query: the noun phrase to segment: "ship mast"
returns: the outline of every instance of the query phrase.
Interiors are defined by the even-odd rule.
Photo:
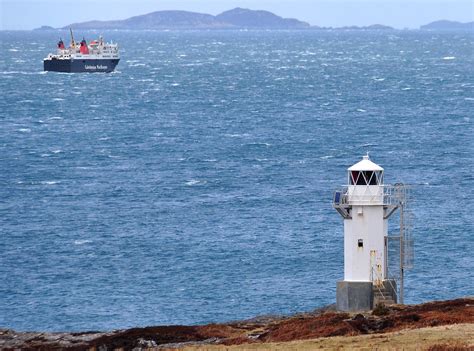
[[[72,28],[70,28],[71,42],[71,47],[74,48],[75,48],[75,40],[74,40]]]

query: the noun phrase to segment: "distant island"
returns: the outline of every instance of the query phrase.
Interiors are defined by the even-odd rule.
[[[37,31],[44,31],[57,30],[53,27],[44,25],[45,26],[42,26],[33,30]]]
[[[216,16],[206,14],[184,11],[159,11],[122,20],[110,21],[93,21],[78,23],[74,23],[62,28],[64,29],[71,27],[77,29],[126,29],[131,30],[154,29],[236,29],[244,28],[253,29],[302,29],[311,27],[308,23],[293,19],[283,18],[267,11],[236,8],[235,9],[224,12]]]
[[[113,30],[117,29],[130,30],[149,30],[172,29],[272,29],[289,30],[294,29],[331,30],[393,30],[392,27],[377,24],[361,27],[355,26],[351,26],[339,28],[312,26],[306,22],[291,18],[284,18],[268,11],[260,10],[253,10],[241,8],[235,8],[215,16],[207,14],[185,11],[158,11],[121,20],[102,21],[96,20],[70,24],[59,29],[66,29],[73,28],[79,30]],[[35,30],[50,30],[54,28],[47,26],[43,26]]]
[[[152,30],[175,29],[255,29],[298,30],[302,29],[319,30],[345,30],[349,31],[358,30],[378,31],[395,29],[392,27],[380,24],[365,26],[325,27],[313,26],[306,22],[291,18],[284,18],[268,11],[236,8],[215,16],[208,14],[185,11],[158,11],[121,20],[113,20],[107,21],[95,20],[70,24],[58,29],[66,29],[73,28],[79,30]],[[420,30],[474,30],[474,22],[464,23],[445,20],[440,20],[421,26]],[[43,26],[34,30],[56,30],[49,26]]]
[[[474,30],[474,22],[470,22],[464,23],[453,21],[443,20],[439,20],[420,27],[421,30],[444,30],[442,31],[451,30],[470,30],[470,31]]]

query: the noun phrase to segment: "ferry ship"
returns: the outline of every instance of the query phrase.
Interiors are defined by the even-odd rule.
[[[72,30],[71,28],[71,42],[69,47],[66,47],[62,39],[60,39],[57,45],[57,54],[50,53],[44,60],[44,71],[65,72],[69,73],[90,72],[112,72],[120,61],[118,44],[114,43],[105,43],[101,35],[98,40],[94,40],[89,43],[84,39],[79,43],[75,42]]]

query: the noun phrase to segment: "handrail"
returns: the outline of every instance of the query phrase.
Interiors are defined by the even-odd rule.
[[[395,303],[398,299],[398,293],[397,289],[393,284],[392,280],[396,280],[394,279],[396,278],[390,279],[390,273],[387,266],[388,275],[389,274],[386,278],[387,279],[382,279],[381,275],[379,275],[375,269],[375,267],[372,267],[371,272],[371,277],[373,284],[375,288],[380,294],[384,300],[388,298],[394,299]],[[383,293],[382,288],[386,289],[385,282],[389,282],[388,283],[390,290],[391,288],[390,295],[389,297],[388,295]],[[393,293],[397,294],[394,298]]]
[[[371,277],[373,285],[378,291],[384,300],[385,298],[385,296],[382,291],[380,287],[380,284],[376,284],[374,279],[374,275],[375,271],[374,267],[372,265],[371,272]],[[378,283],[379,282],[383,281],[382,279],[377,279]],[[377,278],[378,278],[378,275],[376,273]],[[383,282],[382,285],[383,287]]]
[[[391,279],[390,278],[391,274],[390,273],[389,267],[388,266],[386,267],[388,276],[387,277],[386,281],[388,281],[390,286],[392,290],[393,291],[397,294],[396,298],[398,303],[398,298],[399,294],[396,287],[395,288],[391,280],[396,280],[395,278]]]

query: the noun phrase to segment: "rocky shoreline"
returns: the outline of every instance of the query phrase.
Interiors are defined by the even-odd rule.
[[[474,298],[462,298],[454,300],[433,302],[417,305],[397,305],[375,309],[370,313],[350,313],[336,312],[332,306],[310,312],[287,317],[278,317],[270,316],[235,322],[194,326],[160,326],[103,332],[55,333],[29,332],[18,332],[7,329],[0,329],[0,350],[7,350],[118,350],[142,350],[149,349],[162,350],[177,349],[193,346],[260,344],[340,336],[353,336],[371,334],[381,334],[404,330],[458,324],[474,323]]]

